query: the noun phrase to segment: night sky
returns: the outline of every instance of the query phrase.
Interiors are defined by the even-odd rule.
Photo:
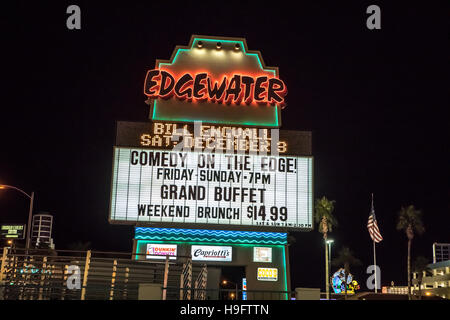
[[[147,121],[149,110],[142,89],[146,71],[154,67],[156,59],[168,59],[176,45],[187,45],[192,34],[246,37],[249,50],[260,50],[267,66],[279,66],[280,76],[288,85],[287,108],[282,111],[283,129],[313,131],[314,196],[336,200],[335,214],[340,224],[329,236],[334,239],[333,256],[341,246],[349,246],[364,264],[353,272],[361,284],[365,284],[365,268],[372,263],[372,243],[366,227],[370,208],[370,193],[374,192],[376,217],[384,240],[377,247],[377,262],[381,267],[382,285],[391,284],[406,285],[407,236],[395,229],[397,213],[402,206],[412,204],[423,211],[426,233],[413,240],[413,258],[424,254],[431,262],[433,242],[450,242],[449,223],[449,118],[446,112],[449,106],[449,44],[448,8],[441,2],[414,4],[407,2],[392,4],[377,1],[348,4],[341,1],[298,3],[296,7],[277,1],[270,6],[261,2],[220,2],[216,8],[212,2],[194,5],[169,1],[147,1],[146,5],[126,2],[122,5],[105,2],[56,1],[52,4],[16,2],[14,7],[2,7],[2,71],[0,131],[1,135],[0,183],[14,185],[36,195],[34,212],[47,211],[54,215],[54,238],[57,249],[65,249],[75,241],[90,241],[94,250],[131,251],[133,230],[131,226],[109,225],[108,217],[113,146],[116,120]],[[314,230],[306,233],[293,233],[297,242],[290,247],[292,287],[324,287],[324,252],[321,234]],[[26,223],[29,201],[18,192],[1,190],[0,195],[0,222]],[[71,4],[79,4],[82,13],[81,30],[71,31],[66,28],[66,7]],[[366,29],[366,7],[371,4],[379,4],[382,14],[382,30]]]

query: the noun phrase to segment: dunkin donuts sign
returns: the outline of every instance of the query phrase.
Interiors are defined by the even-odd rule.
[[[191,250],[192,261],[232,261],[232,247],[228,246],[206,246],[192,245]]]
[[[147,251],[146,249],[147,254],[146,258],[149,259],[165,259],[168,255],[170,260],[176,259],[177,253],[177,245],[167,244],[147,244]]]

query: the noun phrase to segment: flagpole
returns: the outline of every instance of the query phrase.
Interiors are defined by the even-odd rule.
[[[377,273],[376,256],[376,245],[374,240],[373,242],[373,246],[374,258],[374,262],[375,278],[375,293],[377,293],[377,285],[378,287],[377,280]]]

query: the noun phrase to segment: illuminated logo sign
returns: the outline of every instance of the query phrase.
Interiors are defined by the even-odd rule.
[[[278,68],[265,66],[260,51],[249,51],[245,39],[241,38],[234,38],[199,36],[193,35],[188,46],[177,46],[169,60],[157,60],[154,68],[147,71],[144,83],[144,93],[148,98],[147,102],[150,106],[150,118],[154,121],[166,121],[187,122],[202,121],[206,123],[245,125],[253,126],[278,128],[281,124],[281,109],[286,106],[285,97],[287,93],[286,84],[279,78]]]
[[[215,103],[238,104],[244,103],[248,105],[253,103],[264,104],[277,104],[284,106],[284,97],[287,92],[286,86],[282,80],[265,76],[256,77],[245,75],[236,74],[231,76],[224,76],[218,81],[214,80],[207,72],[194,74],[185,73],[177,78],[169,72],[162,70],[154,69],[147,72],[144,88],[144,93],[150,98],[160,98],[167,99],[174,96],[180,100],[197,101],[207,101]]]
[[[192,245],[191,250],[192,261],[228,261],[226,262],[232,261],[232,247],[226,246],[206,246]]]
[[[361,289],[357,281],[353,279],[353,275],[352,274],[348,274],[346,280],[345,277],[345,270],[342,268],[333,274],[332,279],[332,285],[333,289],[336,294],[343,293],[345,293],[345,288],[347,285],[347,293],[350,294],[354,294],[356,290],[357,290]]]
[[[252,228],[261,231],[265,228],[274,230],[297,229],[312,229],[312,157],[245,155],[232,155],[220,153],[180,152],[135,148],[115,147],[110,212],[110,221],[133,224],[137,222],[165,224],[169,226],[211,226]]]
[[[254,247],[253,250],[253,261],[256,262],[272,262],[272,248],[268,247]]]
[[[25,225],[2,225],[0,228],[0,236],[1,238],[12,239],[24,239],[25,231]]]
[[[165,259],[168,255],[170,260],[176,259],[177,253],[177,245],[169,244],[147,244],[147,248],[146,252],[147,254],[146,258],[149,259]]]
[[[276,268],[258,268],[257,271],[257,280],[264,281],[277,281],[278,279],[278,269]]]
[[[246,278],[243,278],[242,281],[242,300],[247,300],[247,291],[246,293],[247,287],[247,282]]]

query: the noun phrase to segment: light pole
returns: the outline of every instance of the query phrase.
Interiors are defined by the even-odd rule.
[[[330,270],[331,266],[331,246],[334,241],[335,240],[329,239],[325,241],[328,246],[328,266],[329,266],[328,270]],[[328,279],[329,278],[329,274],[327,274]],[[328,295],[328,300],[329,298],[329,293]],[[329,291],[329,288],[328,289]]]
[[[32,217],[32,216],[34,197],[34,192],[31,193],[31,195],[28,194],[22,190],[18,188],[13,186],[0,184],[0,189],[13,189],[20,192],[30,199],[29,214],[27,227],[26,246],[26,250],[27,254],[30,246],[31,221]]]
[[[224,286],[228,284],[228,283],[236,285],[235,286],[235,300],[239,299],[238,298],[238,287],[237,283],[232,282],[227,280],[223,280],[222,283]]]
[[[334,241],[335,240],[329,239],[325,242],[328,244],[329,254],[329,264],[331,267],[331,246]]]

